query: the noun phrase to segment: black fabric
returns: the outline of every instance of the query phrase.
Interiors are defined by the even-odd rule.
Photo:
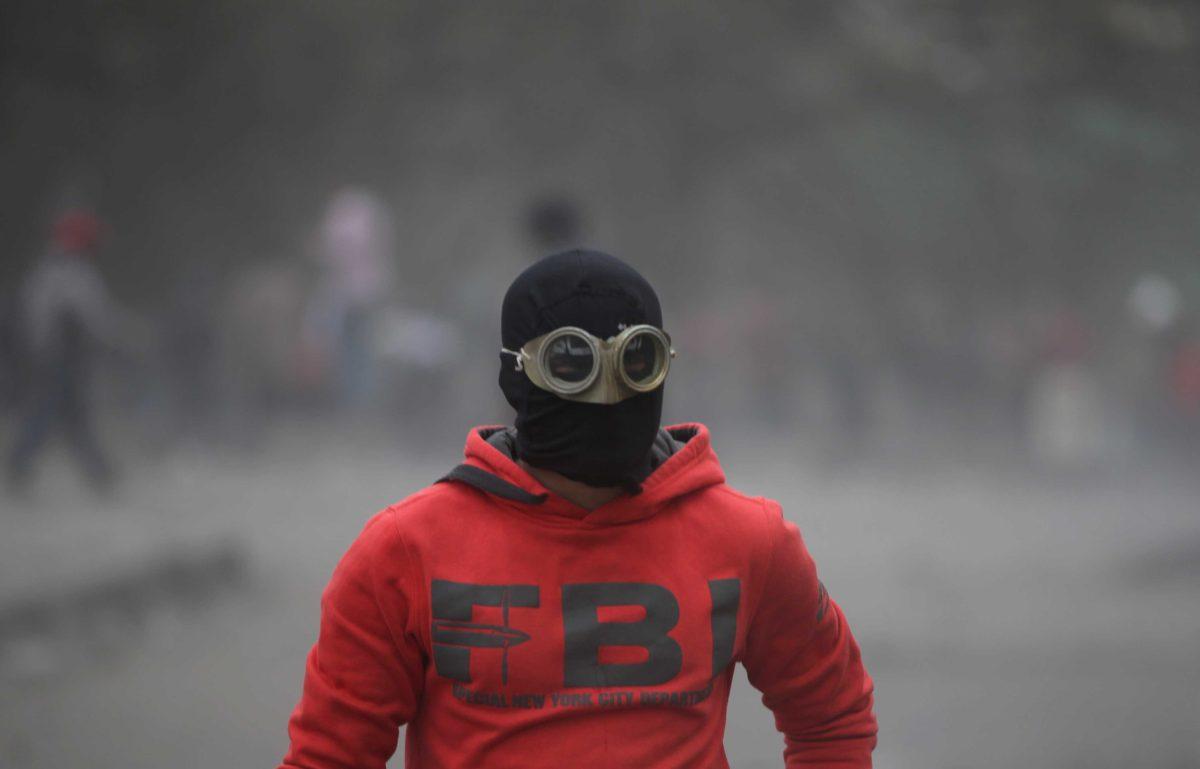
[[[435,482],[461,482],[498,497],[529,504],[540,504],[546,500],[546,494],[536,495],[491,473],[471,465],[460,464]],[[695,434],[695,429],[677,429],[673,431],[659,429],[651,446],[647,466],[651,472],[684,447]],[[496,429],[480,433],[486,441],[507,456],[516,460],[517,433],[514,427]]]
[[[516,448],[516,430],[512,427],[500,427],[481,430],[480,434],[483,439],[506,456],[515,461],[517,457]]]
[[[650,471],[655,470],[668,459],[683,448],[697,433],[697,428],[689,426],[670,428],[659,428],[651,446],[648,467]],[[517,460],[517,433],[515,427],[495,427],[482,429],[479,433],[483,439],[513,461]]]
[[[686,444],[697,432],[694,428],[677,428],[673,430],[660,429],[657,434],[651,447],[649,461],[649,471],[653,472],[668,459],[683,448]]]
[[[562,399],[533,385],[524,373],[515,370],[513,356],[501,353],[499,383],[505,397],[516,411],[516,456],[537,467],[544,468],[591,486],[634,486],[650,472],[650,449],[659,428],[663,397],[662,386],[612,405],[583,403]],[[615,336],[623,325],[648,324],[662,328],[661,310],[656,294],[648,282],[631,267],[613,256],[596,251],[577,249],[545,257],[520,274],[506,292],[501,313],[502,345],[515,351],[531,339],[563,326],[577,326],[603,339]]]

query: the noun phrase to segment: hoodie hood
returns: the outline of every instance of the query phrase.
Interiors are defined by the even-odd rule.
[[[640,482],[640,492],[622,495],[592,510],[588,510],[552,492],[516,463],[517,434],[514,428],[502,426],[485,426],[473,428],[468,435],[465,450],[466,462],[440,480],[464,483],[490,495],[499,502],[532,515],[571,519],[590,525],[606,525],[630,522],[653,516],[674,500],[701,489],[723,483],[725,478],[716,455],[711,447],[708,429],[700,423],[686,423],[660,429],[653,443],[650,456],[650,473]]]

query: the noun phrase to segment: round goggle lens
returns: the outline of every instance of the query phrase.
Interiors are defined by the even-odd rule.
[[[585,381],[591,374],[596,363],[593,351],[587,340],[576,334],[564,334],[550,342],[545,357],[547,370],[546,375],[554,379],[571,384],[575,384]]]
[[[658,375],[666,356],[662,341],[655,335],[648,332],[641,332],[630,338],[623,349],[621,364],[628,380],[636,385],[648,383]]]

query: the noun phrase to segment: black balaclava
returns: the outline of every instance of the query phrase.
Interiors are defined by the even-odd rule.
[[[535,467],[547,469],[592,486],[636,486],[649,470],[649,453],[660,423],[663,386],[610,405],[568,401],[535,386],[522,371],[516,371],[513,355],[501,353],[499,384],[506,398],[516,411],[517,456]],[[501,316],[502,346],[516,351],[530,340],[563,326],[577,326],[604,340],[617,334],[621,325],[647,324],[662,328],[659,300],[650,284],[629,265],[603,252],[577,249],[548,256],[529,267],[515,279],[504,297]]]

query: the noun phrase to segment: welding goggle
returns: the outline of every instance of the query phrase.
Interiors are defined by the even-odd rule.
[[[616,336],[603,340],[578,327],[564,326],[529,341],[517,351],[501,348],[501,352],[516,357],[515,371],[524,371],[534,385],[567,400],[601,404],[613,404],[642,393],[652,391],[664,382],[675,352],[671,347],[670,337],[662,330],[650,325],[640,324],[623,328]]]

